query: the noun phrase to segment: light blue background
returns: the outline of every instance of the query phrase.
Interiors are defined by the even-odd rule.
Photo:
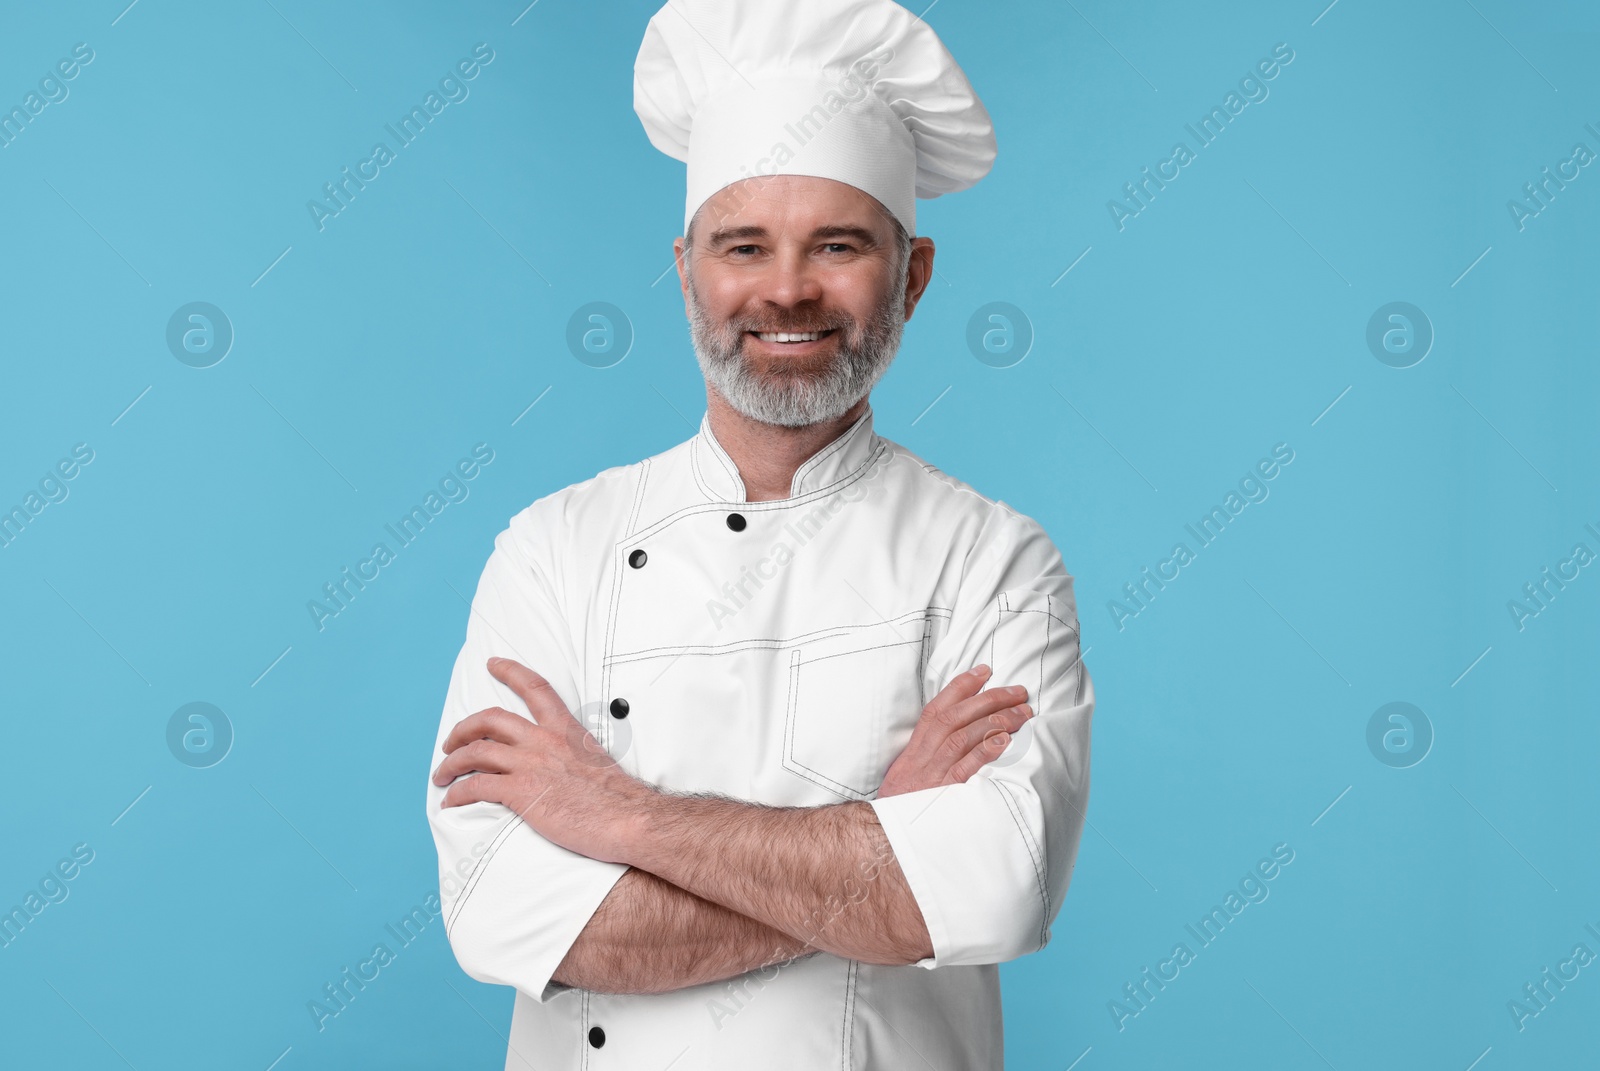
[[[1519,231],[1506,205],[1581,142],[1600,152],[1600,20],[1591,4],[1466,3],[943,3],[926,16],[959,57],[993,114],[1000,148],[994,172],[973,191],[918,205],[939,272],[874,403],[878,432],[1045,524],[1072,570],[1096,693],[1092,804],[1073,883],[1048,950],[1003,968],[1010,1067],[1504,1068],[1585,1066],[1600,1043],[1600,964],[1592,964],[1520,1032],[1506,1004],[1600,928],[1595,711],[1600,568],[1589,566],[1520,631],[1506,604],[1580,542],[1600,553],[1595,354],[1600,167],[1589,166]],[[0,106],[13,107],[80,41],[96,57],[1,154],[0,507],[11,508],[79,441],[96,457],[0,556],[8,783],[0,907],[10,907],[80,841],[96,857],[0,956],[0,1064],[86,1068],[499,1068],[513,993],[463,976],[435,923],[320,1033],[305,1006],[438,884],[422,797],[439,710],[479,570],[506,519],[536,497],[690,437],[705,404],[670,266],[684,170],[650,147],[631,110],[631,62],[653,3],[344,4],[6,3],[0,17]],[[305,606],[480,441],[495,462],[323,632]],[[496,54],[469,90],[320,233],[305,207],[481,41]],[[1279,842],[1296,853],[1271,888],[1121,1031],[1107,1006]],[[1280,441],[1296,452],[1269,490],[1120,631],[1106,607]],[[1119,231],[1106,207],[1282,41],[1295,57],[1214,143]],[[167,719],[194,700],[221,707],[237,735],[223,763],[191,770],[167,751]],[[225,361],[196,370],[167,351],[167,319],[192,300],[222,307],[237,335]],[[623,308],[636,337],[625,361],[597,370],[567,351],[567,318],[591,300]],[[1367,319],[1393,300],[1421,307],[1437,335],[1425,361],[1396,370],[1367,350]],[[1436,737],[1420,765],[1390,769],[1366,747],[1368,717],[1397,699],[1423,709]],[[1025,361],[1002,370],[968,351],[968,317],[993,300],[1022,308],[1036,337]]]

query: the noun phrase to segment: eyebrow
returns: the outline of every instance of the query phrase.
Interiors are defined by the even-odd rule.
[[[813,240],[836,238],[853,238],[866,245],[873,246],[880,244],[877,238],[868,230],[857,225],[822,225],[814,229],[810,236]],[[769,237],[767,228],[757,225],[745,225],[737,227],[722,229],[713,232],[709,240],[709,246],[716,247],[741,239]]]

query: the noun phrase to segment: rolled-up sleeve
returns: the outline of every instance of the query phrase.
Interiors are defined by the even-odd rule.
[[[1048,534],[1035,522],[998,504],[969,558],[952,610],[949,627],[931,650],[924,683],[932,697],[960,673],[984,662],[993,668],[989,686],[1025,685],[1035,715],[1013,739],[1005,752],[964,783],[923,790],[871,802],[927,924],[934,954],[917,964],[924,967],[1002,962],[1044,948],[1066,893],[1080,841],[1089,787],[1090,726],[1094,700],[1092,684],[1082,663],[1073,582]]]
[[[455,661],[429,771],[426,807],[439,858],[440,896],[449,942],[463,971],[479,981],[513,986],[543,1003],[566,987],[550,979],[586,924],[627,866],[593,860],[549,842],[501,804],[485,802],[441,808],[446,789],[433,784],[430,773],[444,757],[442,745],[455,724],[477,711],[497,705],[527,718],[527,707],[515,693],[488,674],[487,659],[498,656],[516,659],[546,678],[569,709],[577,713],[576,660],[570,633],[547,580],[535,563],[537,555],[536,526],[525,510],[497,538],[471,607],[464,645]]]

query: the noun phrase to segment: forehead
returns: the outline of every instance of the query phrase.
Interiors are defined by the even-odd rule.
[[[808,176],[762,176],[741,180],[719,190],[701,206],[692,220],[696,236],[708,237],[713,231],[759,226],[775,234],[805,235],[819,228],[831,226],[855,226],[886,237],[893,231],[887,211],[876,198],[855,187],[835,180]]]

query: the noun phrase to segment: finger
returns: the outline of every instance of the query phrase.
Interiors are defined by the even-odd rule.
[[[461,806],[478,802],[490,802],[503,803],[503,794],[508,785],[508,779],[503,775],[482,773],[457,781],[452,784],[442,800],[441,807]]]
[[[1012,735],[1006,731],[995,730],[985,735],[975,748],[951,767],[942,784],[964,783],[986,764],[997,758],[1004,752],[1010,741]]]
[[[531,669],[513,660],[501,658],[491,658],[487,663],[490,674],[509,687],[523,700],[535,722],[541,726],[556,727],[561,725],[562,719],[574,720],[550,682]]]
[[[997,733],[1015,732],[1030,715],[1028,708],[1024,705],[989,714],[950,734],[940,746],[928,765],[931,773],[937,776],[947,776],[949,771],[964,760],[988,738]]]
[[[1033,716],[1032,708],[1025,703],[986,715],[950,735],[945,749],[956,758],[950,765],[954,765],[981,745],[985,739],[998,732],[1015,733]]]
[[[992,673],[991,667],[981,664],[972,669],[956,676],[924,707],[924,713],[937,715],[975,694]]]
[[[924,715],[915,728],[906,749],[919,756],[932,757],[946,746],[951,736],[984,717],[1004,710],[1026,699],[1026,688],[1019,686],[1013,687],[991,688]],[[957,754],[966,754],[963,747]]]
[[[991,714],[1006,710],[1018,704],[1024,703],[1027,698],[1027,689],[1023,686],[1008,686],[987,689],[972,697],[961,700],[945,711],[939,719],[947,733],[953,733]]]
[[[533,723],[526,717],[511,712],[499,707],[491,707],[469,716],[456,724],[452,729],[441,746],[442,751],[449,753],[474,741],[487,738],[507,744],[516,744],[522,741],[534,727]]]
[[[510,773],[511,749],[506,745],[494,740],[475,740],[453,751],[438,765],[431,780],[442,787],[461,775],[471,772]]]

